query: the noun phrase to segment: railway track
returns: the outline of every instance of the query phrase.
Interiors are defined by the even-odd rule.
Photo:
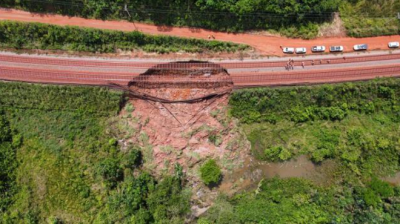
[[[125,85],[134,78],[138,76],[141,72],[133,72],[136,68],[144,71],[158,64],[153,62],[105,61],[107,60],[76,59],[20,55],[0,54],[0,80],[32,82],[39,83],[76,84],[109,86],[112,82],[119,85]],[[379,77],[395,77],[400,76],[400,62],[377,66],[363,66],[344,68],[326,69],[304,70],[300,71],[268,72],[250,72],[245,69],[285,66],[286,61],[260,62],[223,62],[218,64],[227,69],[236,69],[240,68],[240,72],[231,73],[231,77],[236,88],[259,86],[295,85],[321,83],[328,83],[363,80]],[[326,63],[339,65],[344,63],[349,64],[353,63],[390,60],[400,59],[400,54],[386,54],[384,55],[376,55],[357,57],[323,59]],[[190,69],[200,64],[198,63],[187,63],[177,66],[176,64],[170,67],[168,65],[161,67],[167,69]],[[295,65],[299,66],[302,61],[309,66],[313,61],[311,60],[305,60],[295,59]],[[162,82],[167,81],[162,77],[152,80],[152,82]],[[173,82],[187,82],[187,79],[183,80],[178,80],[174,79]],[[122,67],[126,68],[124,71],[118,70]],[[200,65],[207,67],[207,62]],[[315,63],[315,68],[319,65]],[[96,71],[92,71],[95,67]]]
[[[23,64],[42,65],[52,65],[78,67],[98,67],[96,68],[112,67],[116,68],[123,67],[134,69],[147,69],[160,64],[166,64],[170,62],[130,62],[107,60],[93,60],[84,58],[80,59],[64,58],[22,55],[18,55],[0,54],[0,62],[15,62]],[[335,64],[352,63],[363,62],[378,61],[400,59],[400,53],[395,53],[391,54],[373,55],[362,56],[340,57],[335,57],[325,58],[320,60],[302,59],[298,57],[294,58],[294,66],[301,66],[302,61],[307,66],[314,64],[316,66],[323,64]],[[280,67],[284,67],[288,60],[278,60],[276,61],[267,61],[245,62],[220,62],[218,64],[227,69],[263,68]],[[182,69],[186,69],[199,64],[199,63],[194,62],[192,63],[186,63],[185,66],[179,67]],[[165,67],[165,69],[170,69],[169,67]],[[172,68],[176,70],[180,68]],[[200,63],[206,65],[204,63]]]

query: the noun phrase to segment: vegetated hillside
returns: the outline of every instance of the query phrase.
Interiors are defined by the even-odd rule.
[[[182,187],[179,166],[175,176],[166,176],[160,181],[155,180],[152,176],[141,170],[142,157],[138,147],[131,145],[121,149],[117,143],[118,136],[112,136],[108,128],[113,127],[109,120],[118,113],[123,102],[122,93],[102,88],[87,87],[47,86],[17,83],[0,83],[0,215],[2,223],[134,223],[166,222],[181,223],[189,208],[189,192]]]
[[[263,30],[272,29],[291,37],[314,38],[318,33],[318,24],[332,19],[332,12],[337,11],[340,0],[299,1],[287,0],[262,0],[258,1],[246,0],[221,1],[213,0],[199,0],[191,1],[169,0],[165,1],[155,0],[130,0],[122,2],[115,0],[104,1],[92,0],[81,1],[73,0],[51,1],[53,0],[32,0],[24,1],[8,0],[0,2],[0,5],[8,7],[16,7],[36,12],[50,12],[76,16],[106,19],[121,19],[151,22],[160,25],[169,25],[199,27],[217,30],[233,32],[258,29]],[[129,14],[125,11],[124,2],[126,4]]]
[[[214,41],[173,37],[169,36],[160,36],[146,35],[136,31],[130,32],[114,31],[74,27],[67,27],[35,23],[26,23],[6,21],[0,21],[0,47],[6,48],[27,49],[62,50],[80,52],[103,53],[115,53],[119,50],[130,51],[139,49],[148,52],[166,53],[177,52],[199,53],[204,52],[234,52],[244,50],[249,48],[248,46],[226,42]]]
[[[346,29],[349,36],[358,37],[363,37],[400,34],[400,19],[397,18],[397,13],[400,12],[400,0],[348,0],[349,1],[344,1],[340,8],[340,13]]]
[[[274,162],[282,162],[303,154],[307,156],[316,164],[332,163],[336,164],[334,170],[330,170],[333,184],[326,186],[318,186],[302,179],[272,179],[262,181],[255,192],[244,193],[229,199],[223,198],[213,207],[203,219],[203,223],[213,222],[224,223],[264,222],[269,223],[400,223],[400,186],[394,187],[379,179],[399,171],[400,151],[400,79],[379,79],[375,81],[306,87],[266,88],[241,90],[233,93],[230,102],[232,115],[240,119],[252,145],[253,155],[259,159]]]

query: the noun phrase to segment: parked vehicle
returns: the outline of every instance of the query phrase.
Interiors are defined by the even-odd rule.
[[[343,46],[331,46],[330,48],[330,52],[342,52],[344,50]]]
[[[399,42],[389,42],[388,45],[389,48],[399,48]]]
[[[354,45],[353,49],[356,51],[367,50],[368,49],[368,45],[366,44],[361,44],[357,45]]]
[[[284,47],[283,49],[283,53],[287,53],[292,54],[294,53],[294,48],[290,47]]]
[[[325,50],[325,46],[313,46],[311,49],[312,52],[324,52]]]
[[[300,48],[296,48],[296,53],[299,54],[305,54],[307,52],[306,48],[302,47]]]

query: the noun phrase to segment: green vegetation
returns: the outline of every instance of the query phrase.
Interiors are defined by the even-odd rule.
[[[21,83],[0,83],[0,128],[0,219],[2,223],[163,223],[168,222],[181,223],[189,210],[189,202],[190,192],[183,188],[180,176],[166,176],[159,181],[142,170],[141,149],[137,146],[130,146],[121,151],[117,143],[118,136],[111,136],[109,120],[119,112],[123,97],[122,93],[104,88],[25,84]]]
[[[331,164],[328,180],[318,185],[307,180],[294,178],[262,180],[255,191],[241,192],[229,198],[221,195],[215,203],[197,222],[202,224],[211,223],[400,223],[400,189],[384,181],[382,177],[400,171],[400,79],[391,78],[363,82],[303,87],[246,89],[234,92],[230,100],[231,114],[239,119],[252,145],[253,154],[259,159],[277,162],[287,161],[300,155],[306,155],[317,165]],[[182,185],[184,176],[182,168],[178,163],[175,167],[175,174],[157,179],[144,171],[142,163],[152,159],[151,155],[141,154],[146,151],[136,145],[129,145],[120,150],[117,131],[112,131],[111,119],[118,113],[125,101],[122,93],[104,88],[25,84],[21,83],[0,83],[0,215],[2,223],[183,223],[190,210],[189,200],[191,192]],[[208,187],[220,183],[222,173],[216,161],[210,158],[200,168],[201,179]],[[217,145],[217,141],[221,136],[212,132],[209,141]],[[144,147],[148,147],[148,137],[143,132],[142,139]],[[134,107],[128,103],[126,110],[133,111]],[[163,150],[168,151],[170,146],[165,146]]]
[[[387,175],[399,170],[400,148],[399,124],[400,106],[400,79],[381,79],[367,82],[326,85],[310,87],[292,87],[288,88],[243,90],[234,93],[230,101],[232,115],[241,119],[252,146],[253,153],[258,159],[273,161],[284,161],[302,154],[308,155],[316,164],[330,158],[337,160],[353,174],[367,176],[372,174]]]
[[[221,1],[209,0],[182,1],[174,0],[161,1],[157,0],[149,0],[145,1],[137,0],[130,0],[122,2],[115,0],[104,1],[92,0],[87,0],[83,2],[73,0],[63,1],[63,5],[52,1],[34,1],[36,0],[24,1],[8,0],[0,4],[7,7],[15,7],[36,12],[48,12],[92,18],[111,19],[121,19],[150,22],[159,25],[166,25],[200,27],[216,30],[233,32],[249,30],[273,30],[278,31],[285,35],[293,37],[314,38],[318,33],[318,24],[330,20],[332,15],[331,12],[337,11],[340,0],[303,0],[299,1],[287,0],[262,0],[258,1],[244,0]],[[124,9],[125,2],[129,11],[129,15]]]
[[[352,185],[347,183],[340,185],[334,185],[330,187],[319,187],[307,181],[300,179],[282,179],[275,178],[261,181],[258,188],[255,192],[244,193],[237,195],[230,199],[221,197],[202,219],[200,223],[285,223],[400,223],[400,208],[400,188],[394,188],[382,181],[374,179],[366,186],[360,185]]]
[[[278,32],[289,37],[299,37],[307,39],[314,38],[318,35],[319,27],[322,23],[331,21],[333,13],[338,11],[349,36],[362,37],[399,34],[400,22],[397,18],[397,14],[400,10],[400,0],[333,0],[309,1],[303,0],[299,1],[285,0],[261,0],[257,1],[243,0],[222,1],[208,0],[199,0],[184,2],[176,0],[161,1],[153,0],[144,1],[136,0],[130,0],[122,2],[114,0],[108,1],[87,0],[83,3],[80,1],[70,0],[60,3],[47,0],[39,1],[31,0],[27,1],[8,0],[0,2],[0,6],[21,8],[35,12],[46,12],[93,18],[108,19],[120,19],[149,22],[161,26],[166,25],[200,27],[216,30],[234,32],[250,30],[269,30],[273,32]],[[125,2],[130,13],[123,10]]]
[[[400,28],[400,21],[397,17],[397,13],[400,12],[400,1],[398,0],[389,1],[385,0],[376,0],[372,1],[366,0],[349,0],[343,2],[340,7],[340,14],[344,23],[348,35],[354,37],[363,37],[387,35],[392,35],[399,34]]]
[[[200,168],[201,178],[203,182],[207,185],[209,185],[218,184],[221,179],[222,175],[221,176],[221,171],[219,167],[214,159],[210,159],[204,163]]]
[[[227,42],[210,41],[195,39],[189,39],[167,36],[156,36],[146,35],[137,31],[129,32],[103,30],[73,27],[68,26],[64,27],[37,23],[27,23],[4,21],[0,21],[0,47],[5,48],[28,49],[61,50],[79,52],[104,53],[114,53],[121,49],[127,51],[138,49],[148,52],[166,53],[175,52],[188,52],[193,53],[208,52],[224,52],[222,51],[233,52],[248,49],[248,46],[235,44]]]
[[[333,85],[326,85],[306,87],[272,88],[247,89],[234,92],[230,99],[231,111],[232,115],[238,118],[244,123],[266,122],[275,123],[281,121],[291,121],[295,123],[301,123],[320,120],[331,121],[339,121],[344,119],[350,113],[356,113],[369,115],[381,112],[386,113],[392,120],[397,120],[400,107],[398,99],[400,95],[400,79],[379,79],[374,81],[354,83],[348,83]]]
[[[15,148],[20,146],[20,135],[13,134],[8,121],[5,116],[4,112],[0,110],[0,162],[1,160],[0,167],[0,212],[6,210],[8,206],[12,203],[12,198],[15,192],[15,170],[17,165],[16,161],[16,155]]]
[[[380,178],[400,171],[400,79],[378,79],[373,81],[341,84],[301,87],[247,89],[234,92],[230,100],[231,114],[239,119],[251,143],[253,155],[258,159],[275,162],[282,162],[301,155],[305,155],[318,165],[330,164],[330,169],[323,172],[329,176],[329,183],[318,186],[302,179],[273,179],[261,181],[258,188],[255,192],[242,193],[232,198],[221,198],[201,221],[205,223],[364,223],[400,223],[400,187],[394,187]]]

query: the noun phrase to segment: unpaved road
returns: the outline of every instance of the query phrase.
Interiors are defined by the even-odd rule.
[[[26,22],[37,22],[58,25],[67,25],[103,29],[127,31],[132,31],[136,30],[149,34],[158,34],[192,38],[208,39],[208,35],[214,35],[217,40],[246,44],[251,46],[266,55],[270,55],[283,56],[280,46],[297,47],[307,47],[309,51],[311,47],[317,45],[324,45],[327,47],[334,45],[340,45],[344,46],[345,52],[351,52],[355,44],[360,44],[364,43],[369,45],[370,50],[388,49],[387,44],[392,41],[400,41],[400,35],[390,36],[386,36],[366,38],[341,38],[337,37],[331,38],[320,38],[312,40],[291,39],[283,37],[256,35],[258,34],[235,34],[220,32],[215,32],[203,29],[193,28],[157,26],[153,25],[135,22],[117,21],[106,21],[63,16],[58,15],[40,14],[11,9],[0,9],[0,20],[10,20]]]
[[[334,58],[328,63],[326,58],[322,61],[316,63],[312,66],[310,61],[304,61],[307,65],[304,69],[299,67],[300,60],[295,62],[296,69],[289,71],[282,71],[281,67],[287,62],[284,61],[273,61],[241,62],[234,63],[230,62],[221,62],[220,64],[228,69],[234,82],[235,88],[239,88],[253,86],[267,86],[308,84],[351,81],[371,79],[378,77],[391,77],[400,76],[400,54],[386,54],[384,55],[375,55],[359,57]],[[125,85],[134,78],[156,64],[156,62],[121,60],[93,59],[56,57],[36,55],[20,55],[0,52],[0,80],[20,81],[46,83],[71,84],[100,85],[106,86],[113,83]],[[164,77],[160,77],[158,81],[179,82],[183,82],[188,80],[170,79],[166,81]],[[191,67],[193,64],[185,64],[186,67]],[[183,69],[175,66],[170,69]],[[278,67],[280,71],[274,71]]]

